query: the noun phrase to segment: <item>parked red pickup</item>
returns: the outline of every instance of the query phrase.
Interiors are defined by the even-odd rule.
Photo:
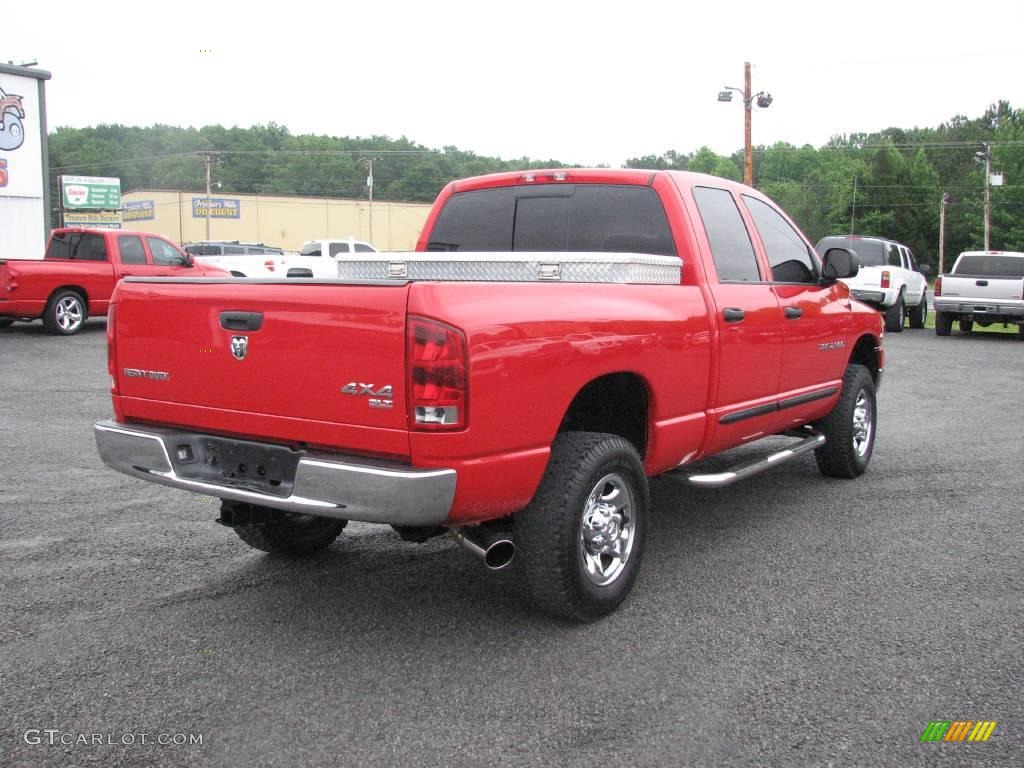
[[[678,172],[574,170],[500,174],[452,182],[436,199],[415,253],[356,254],[338,265],[342,280],[216,281],[128,278],[116,290],[109,334],[114,420],[95,425],[98,449],[105,463],[131,476],[222,498],[221,520],[254,548],[300,555],[329,546],[350,519],[390,524],[406,539],[420,540],[446,529],[493,568],[507,565],[518,549],[532,600],[550,614],[586,621],[616,608],[636,578],[649,524],[648,478],[774,434],[794,440],[757,461],[688,479],[702,486],[722,486],[812,450],[824,475],[850,478],[866,470],[875,438],[875,392],[883,371],[881,319],[836,280],[856,274],[856,256],[833,248],[820,261],[806,238],[771,201],[753,189],[715,177]]]
[[[116,283],[123,276],[153,277],[158,276],[227,276],[227,272],[218,268],[195,265],[192,258],[162,236],[150,233],[125,230],[62,228],[51,233],[44,259],[0,260],[0,327],[8,326],[16,320],[29,321],[40,318],[49,333],[67,335],[78,333],[89,315],[105,315]]]

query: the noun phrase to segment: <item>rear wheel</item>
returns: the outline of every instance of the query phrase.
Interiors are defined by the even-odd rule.
[[[622,437],[601,433],[571,432],[558,435],[553,445],[548,467],[537,493],[529,505],[513,517],[515,534],[522,556],[526,586],[534,603],[549,615],[588,622],[612,611],[625,599],[639,571],[645,541],[649,502],[648,485],[641,460],[634,446]]]
[[[902,332],[904,323],[905,308],[903,294],[901,293],[894,304],[885,310],[885,330],[891,332]]]
[[[916,329],[920,329],[924,328],[926,322],[928,310],[927,297],[926,293],[924,293],[919,304],[910,310],[909,317],[909,323],[911,328]]]
[[[949,336],[952,328],[953,318],[949,313],[946,313],[937,311],[935,314],[935,331],[937,336]]]
[[[974,325],[973,320],[960,318],[959,323],[959,328],[962,333],[971,333]]]
[[[240,539],[253,548],[270,553],[297,556],[308,555],[324,549],[335,541],[347,524],[348,521],[277,510],[259,506],[224,500],[221,509],[221,522],[233,529]]]
[[[78,332],[83,326],[88,314],[85,302],[81,294],[76,291],[67,289],[56,292],[48,303],[42,317],[44,326],[48,333],[59,335],[71,335]]]
[[[9,317],[0,317],[0,328],[4,328],[8,327],[14,323],[14,319]]]
[[[821,474],[831,477],[848,478],[857,477],[865,471],[872,456],[876,422],[876,405],[874,380],[866,367],[854,364],[847,367],[840,396],[832,412],[815,424],[816,428],[826,436],[826,443],[815,451],[815,457]]]

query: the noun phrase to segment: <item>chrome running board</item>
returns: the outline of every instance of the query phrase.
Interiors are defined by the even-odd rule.
[[[795,432],[785,433],[790,436],[803,438],[792,447],[772,454],[765,458],[743,463],[728,471],[710,474],[691,475],[687,477],[689,483],[696,486],[716,488],[727,486],[785,463],[795,457],[824,445],[826,439],[824,435],[809,428]]]

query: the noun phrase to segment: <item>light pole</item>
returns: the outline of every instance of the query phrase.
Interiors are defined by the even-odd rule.
[[[744,183],[749,186],[753,186],[753,167],[751,129],[752,119],[752,103],[756,101],[757,106],[763,109],[769,107],[773,100],[771,94],[762,91],[752,96],[751,79],[751,62],[744,62],[744,89],[730,86],[723,86],[723,90],[718,93],[718,102],[732,102],[732,92],[735,91],[742,94],[744,107]]]
[[[364,158],[368,165],[368,175],[367,179],[368,195],[369,238],[369,242],[373,245],[373,188],[374,184],[373,169],[373,162],[379,157],[370,157]]]

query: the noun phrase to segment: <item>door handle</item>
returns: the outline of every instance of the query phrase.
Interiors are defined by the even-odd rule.
[[[803,315],[803,311],[798,307],[787,306],[784,310],[784,314],[787,319],[800,319]]]
[[[981,287],[989,286],[987,285],[989,284],[987,280],[977,280],[976,282],[976,286]]]
[[[256,312],[236,311],[224,311],[220,313],[220,323],[222,328],[226,330],[239,330],[257,331],[262,327],[263,313]]]
[[[745,315],[744,310],[737,308],[727,308],[723,310],[723,317],[727,323],[732,323],[744,321]]]

